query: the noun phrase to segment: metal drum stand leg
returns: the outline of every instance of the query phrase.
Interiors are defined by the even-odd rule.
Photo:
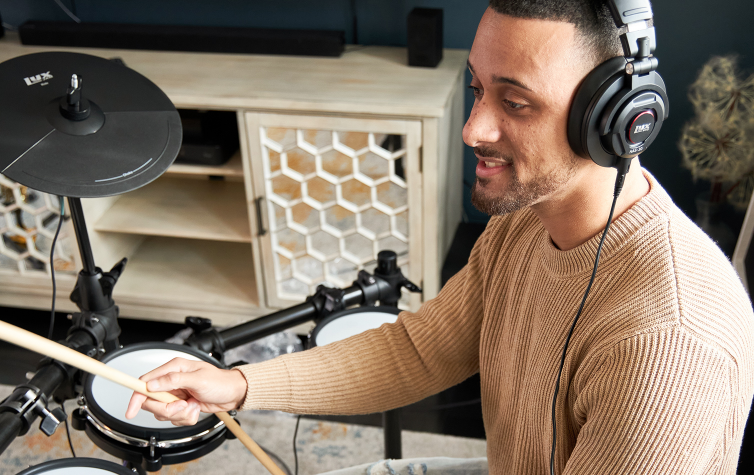
[[[382,413],[384,437],[384,450],[386,459],[402,459],[402,432],[400,416],[401,414],[401,408],[390,410]]]
[[[383,413],[384,450],[386,459],[402,459],[401,409],[397,408]],[[397,264],[397,255],[391,252],[381,253],[378,260],[378,265],[374,275],[380,276],[388,280],[399,279],[405,280]],[[381,305],[388,306],[397,307],[400,296],[400,289],[393,298],[380,300]],[[415,285],[407,283],[411,285],[404,285],[410,290],[414,291]]]

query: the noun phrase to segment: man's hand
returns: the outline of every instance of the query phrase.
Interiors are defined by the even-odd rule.
[[[181,358],[175,358],[164,365],[144,375],[140,379],[146,382],[148,391],[168,391],[182,400],[167,404],[154,400],[135,392],[132,396],[126,412],[126,419],[134,418],[140,408],[153,413],[159,421],[171,421],[175,426],[193,425],[197,423],[200,412],[213,413],[237,409],[244,400],[247,388],[246,380],[240,371],[232,370],[224,370],[202,361],[192,361]]]

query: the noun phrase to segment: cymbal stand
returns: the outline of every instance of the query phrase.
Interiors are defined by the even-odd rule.
[[[103,346],[104,351],[113,351],[119,347],[118,338],[121,332],[117,322],[119,310],[112,297],[114,287],[123,271],[127,262],[126,257],[117,263],[109,272],[104,272],[95,265],[80,198],[69,198],[68,200],[83,267],[78,276],[77,282],[71,295],[71,299],[82,311],[73,315],[73,325],[71,332],[78,330],[84,330],[90,332],[95,339],[97,347]]]

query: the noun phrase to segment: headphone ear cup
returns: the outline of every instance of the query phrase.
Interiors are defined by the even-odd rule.
[[[623,56],[612,58],[601,64],[591,71],[581,83],[574,97],[569,114],[567,129],[569,144],[576,154],[585,158],[590,158],[598,164],[604,166],[614,166],[615,157],[607,153],[601,145],[597,128],[595,124],[602,113],[606,105],[618,91],[622,89],[627,61]]]

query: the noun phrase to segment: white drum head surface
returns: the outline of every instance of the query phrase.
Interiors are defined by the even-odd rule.
[[[91,391],[97,404],[110,416],[126,423],[141,427],[159,429],[171,429],[177,427],[168,421],[159,421],[149,412],[140,410],[134,418],[129,420],[125,418],[125,413],[133,391],[99,376],[94,376]],[[143,349],[130,352],[117,356],[106,363],[110,367],[137,378],[151,371],[177,357],[189,360],[200,361],[200,359],[188,353],[169,349]],[[200,413],[199,421],[210,416],[210,414]]]
[[[397,314],[375,311],[373,312],[361,312],[349,314],[331,321],[324,326],[319,328],[315,338],[315,345],[322,346],[345,339],[371,329],[377,328],[386,323],[396,323],[398,316]]]

